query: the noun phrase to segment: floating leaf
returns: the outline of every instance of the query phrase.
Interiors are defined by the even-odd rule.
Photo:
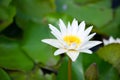
[[[0,80],[11,80],[7,73],[2,69],[0,67]]]
[[[55,49],[52,47],[48,45],[43,43],[42,41],[41,43],[41,40],[49,37],[50,35],[50,31],[48,25],[42,24],[37,24],[32,22],[27,25],[28,27],[29,28],[25,29],[24,34],[24,38],[22,47],[25,52],[36,62],[40,62],[48,65],[51,66],[55,65],[58,59],[58,56],[54,56],[53,53]]]
[[[103,47],[99,49],[97,53],[100,57],[114,66],[119,72],[120,74],[120,44],[110,44],[108,45]]]
[[[11,22],[12,24],[13,18],[15,16],[16,12],[16,10],[14,6],[10,5],[6,7],[7,6],[4,6],[0,5],[0,31],[1,31],[7,27],[8,27],[8,24],[9,26]]]
[[[94,3],[99,1],[101,0],[75,0],[73,1],[77,3],[75,4],[85,4]]]
[[[52,75],[47,74],[49,75],[44,75],[41,69],[37,68],[31,71],[28,72],[30,73],[20,72],[13,72],[9,73],[9,74],[12,79],[13,80],[53,80],[52,77]]]
[[[2,67],[6,69],[17,70],[27,71],[32,69],[33,67],[33,63],[29,57],[22,51],[17,41],[13,40],[10,40],[6,38],[0,37],[0,67]]]
[[[98,76],[99,80],[119,80],[120,78],[117,70],[111,65],[103,60],[95,53],[91,54],[92,55],[88,54],[83,54],[79,55],[82,56],[82,63],[84,71],[87,71],[88,67],[93,63],[96,63],[98,72],[99,72]],[[90,75],[94,73],[90,72]]]
[[[54,77],[56,76],[53,74],[46,74],[45,76],[45,80],[56,80]]]
[[[10,72],[9,74],[12,79],[13,80],[26,80],[27,78],[26,74],[22,72]]]
[[[106,79],[109,79],[109,80],[119,80],[120,79],[119,77],[119,75],[116,69],[112,67],[112,65],[109,64],[108,63],[98,57],[96,54],[96,53],[93,53],[91,56],[90,54],[80,54],[78,58],[75,62],[72,63],[72,80],[87,80],[85,79],[85,75],[84,74],[85,71],[87,71],[86,74],[88,74],[88,71],[89,71],[89,75],[95,74],[93,72],[89,71],[91,69],[91,66],[90,69],[88,68],[90,64],[91,65],[92,63],[96,63],[96,64],[98,67],[97,67],[97,70],[98,72],[96,72],[96,69],[95,66],[92,66],[92,71],[95,71],[95,73],[97,73],[97,75],[96,78],[99,78],[99,80],[106,80]],[[67,80],[67,77],[68,77],[67,74],[68,74],[68,69],[67,69],[68,68],[68,59],[66,58],[63,60],[63,63],[61,64],[61,67],[58,69],[58,75],[57,75],[57,78],[56,78],[57,80]],[[100,73],[98,74],[98,72]],[[86,69],[89,69],[89,70]],[[63,76],[65,76],[63,77]],[[94,75],[95,76],[95,75]],[[90,77],[90,76],[89,77]],[[93,78],[93,77],[92,77]],[[95,77],[94,78],[95,78]],[[89,79],[88,80],[89,80]]]
[[[72,17],[68,15],[63,13],[59,13],[55,12],[56,13],[50,13],[45,16],[44,20],[46,23],[46,20],[48,24],[49,23],[56,25],[57,28],[58,24],[58,20],[60,19],[64,20],[64,21],[66,24],[67,26],[68,22],[68,21],[72,21],[74,19]]]
[[[105,34],[110,36],[119,37],[120,37],[120,13],[119,15],[120,11],[120,7],[119,7],[114,11],[113,20],[111,21],[107,24],[99,29],[99,31],[100,31]],[[113,30],[114,30],[114,31],[113,32]]]
[[[28,80],[44,80],[44,76],[42,71],[38,68],[34,69],[36,70],[31,71],[28,75]]]
[[[67,1],[62,0],[58,0],[56,1],[57,5],[57,11],[60,12],[65,13],[73,17],[79,19],[77,20],[82,21],[84,20],[88,23],[95,25],[97,28],[102,26],[106,24],[112,20],[112,9],[109,8],[104,6],[104,7],[100,5],[97,4],[101,4],[99,2],[94,4],[82,5],[78,5],[73,2],[73,0],[65,0]],[[111,1],[106,1],[109,2]]]
[[[17,16],[16,17],[17,23],[19,23],[19,19],[25,21],[31,20],[38,23],[42,21],[43,16],[48,13],[54,12],[55,11],[55,7],[54,0],[30,0],[32,1],[24,0],[15,0],[13,1],[16,6],[17,10]]]
[[[12,0],[0,0],[0,5],[4,6],[8,6]]]

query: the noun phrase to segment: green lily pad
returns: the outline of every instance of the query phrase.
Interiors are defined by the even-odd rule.
[[[28,74],[28,80],[44,80],[44,76],[42,71],[40,69],[36,69],[32,71]]]
[[[17,70],[26,71],[31,70],[33,67],[33,63],[29,57],[22,51],[17,41],[13,40],[10,40],[6,38],[0,37],[0,67],[7,69],[13,70]]]
[[[108,35],[109,36],[120,37],[120,13],[119,15],[120,11],[120,7],[118,7],[114,12],[113,16],[113,20],[111,21],[107,24],[99,29],[99,31],[100,31],[104,34]],[[113,30],[114,30],[114,31],[113,32]]]
[[[49,23],[54,25],[54,26],[58,27],[58,23],[59,19],[62,19],[67,26],[69,20],[71,22],[73,19],[74,18],[68,15],[63,13],[59,13],[55,12],[56,13],[51,13],[47,14],[44,18],[44,22],[45,22],[49,24]]]
[[[28,73],[22,72],[10,72],[9,74],[12,79],[13,80],[53,80],[52,77],[52,75],[50,74],[44,75],[41,69],[37,68],[33,70]]]
[[[85,71],[86,73],[88,68],[89,70],[89,66],[92,64],[96,64],[97,65],[97,69],[98,75],[99,80],[108,80],[106,79],[111,80],[119,80],[120,78],[119,79],[119,74],[117,70],[110,64],[107,62],[106,62],[102,59],[95,53],[91,54],[83,54],[81,55],[83,60],[82,60],[84,72]],[[91,72],[90,74],[97,74],[92,72]]]
[[[106,24],[112,20],[112,9],[109,8],[104,6],[98,5],[99,3],[100,5],[100,0],[98,3],[94,3],[86,5],[79,5],[75,4],[73,0],[65,0],[67,1],[62,0],[58,0],[56,1],[57,5],[57,11],[60,12],[65,13],[73,17],[79,19],[77,20],[81,21],[85,20],[87,23],[95,25],[97,28],[102,26]]]
[[[0,5],[0,31],[1,31],[7,27],[9,26],[7,25],[10,25],[12,23],[13,19],[14,15],[15,17],[16,11],[15,7],[11,5],[7,6],[4,6]]]
[[[21,19],[24,21],[24,20],[28,21],[26,20],[31,20],[38,23],[42,21],[43,16],[48,13],[54,12],[55,11],[55,7],[54,0],[42,0],[44,1],[38,0],[30,0],[32,1],[24,0],[15,0],[13,1],[16,6],[17,10],[16,20],[18,23],[20,18]]]
[[[23,72],[10,72],[9,74],[12,80],[26,80],[27,78],[26,74]]]
[[[74,0],[74,2],[81,5],[81,4],[84,5],[82,4],[87,4],[94,3],[99,1],[101,0]]]
[[[4,6],[8,6],[12,0],[0,0],[0,5]]]
[[[100,57],[114,66],[119,72],[120,74],[120,49],[119,51],[120,47],[120,44],[110,44],[108,45],[103,47],[99,49],[97,53]]]
[[[45,80],[57,80],[55,78],[55,74],[46,74],[45,76]]]
[[[81,53],[76,61],[72,63],[72,80],[86,80],[85,75],[86,73],[87,77],[87,80],[90,80],[91,79],[90,75],[91,77],[91,74],[98,74],[97,75],[95,79],[95,75],[94,75],[94,79],[104,80],[108,79],[111,80],[119,80],[120,78],[119,79],[119,74],[117,70],[110,64],[106,62],[100,58],[99,57],[96,53],[91,54],[87,54]],[[67,80],[68,78],[68,60],[66,57],[63,61],[63,62],[58,70],[58,74],[56,79],[59,80]],[[92,66],[92,69],[88,69],[90,68],[89,66],[94,63],[94,64],[98,66],[96,68],[94,65],[94,69]],[[89,71],[89,75],[88,73]]]
[[[52,66],[56,64],[59,57],[58,56],[54,56],[53,54],[55,50],[56,49],[40,41],[43,39],[50,38],[49,35],[50,37],[50,30],[48,26],[49,25],[43,24],[38,24],[31,22],[26,25],[28,26],[24,31],[24,37],[22,45],[22,49],[37,63],[43,63],[47,65]]]
[[[0,79],[3,80],[11,80],[7,73],[2,69],[0,67]]]

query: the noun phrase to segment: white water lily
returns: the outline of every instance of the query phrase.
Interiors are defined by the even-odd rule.
[[[120,38],[117,38],[115,39],[111,36],[108,40],[104,39],[103,40],[104,45],[106,45],[114,43],[120,43]]]
[[[83,20],[78,26],[78,22],[75,18],[72,22],[72,24],[69,23],[69,21],[67,27],[61,19],[59,21],[59,26],[60,30],[53,26],[54,25],[49,24],[49,28],[51,29],[51,33],[57,38],[55,39],[43,39],[42,42],[46,43],[59,49],[55,51],[54,54],[55,55],[57,55],[65,53],[70,57],[72,61],[75,61],[77,58],[80,52],[83,52],[91,54],[93,52],[89,49],[101,43],[100,41],[88,41],[97,33],[93,33],[89,35],[89,34],[91,31],[93,27],[93,26],[88,27],[85,31],[85,23]]]

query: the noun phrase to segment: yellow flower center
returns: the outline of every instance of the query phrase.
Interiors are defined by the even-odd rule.
[[[71,43],[76,43],[77,45],[78,46],[81,42],[80,38],[76,36],[72,35],[68,35],[70,36],[66,36],[62,39],[69,45],[73,44]]]

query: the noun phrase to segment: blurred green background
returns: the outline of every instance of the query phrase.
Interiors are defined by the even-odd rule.
[[[115,38],[119,37],[120,39],[120,1],[118,0],[0,0],[0,80],[67,80],[67,64],[68,58],[64,55],[58,56],[54,56],[53,53],[56,49],[48,45],[41,42],[41,39],[50,38],[54,37],[50,34],[50,31],[48,25],[49,23],[57,27],[58,27],[58,22],[59,18],[63,19],[63,21],[67,24],[68,21],[72,21],[74,17],[75,18],[80,22],[84,20],[87,24],[87,28],[89,25],[93,25],[94,27],[92,32],[96,32],[97,34],[94,39],[98,40],[102,40],[104,38],[109,38],[107,37],[112,36]],[[99,50],[96,49],[99,47],[97,47],[92,50],[94,50],[98,50],[92,54],[93,55],[85,54],[80,54],[79,58],[75,61],[77,62],[72,63],[72,76],[73,80],[120,80],[120,44],[110,44],[112,45],[105,46],[105,47],[101,45]]]

